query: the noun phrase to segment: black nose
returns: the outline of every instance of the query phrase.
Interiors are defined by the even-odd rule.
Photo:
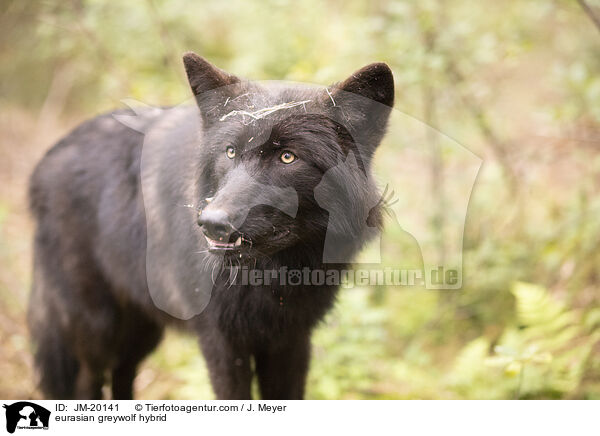
[[[229,237],[233,230],[233,228],[229,222],[229,218],[226,212],[220,209],[205,209],[199,213],[198,220],[198,225],[202,227],[204,234],[211,239],[218,241],[228,242]]]

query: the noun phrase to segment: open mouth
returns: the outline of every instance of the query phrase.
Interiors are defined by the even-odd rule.
[[[244,248],[253,246],[252,241],[244,236],[242,233],[234,233],[227,242],[212,239],[205,235],[209,251],[214,253],[219,251],[219,253],[240,251]],[[280,229],[274,229],[272,234],[268,237],[261,241],[262,244],[267,243],[272,243],[284,238],[291,233],[289,229],[278,230]]]
[[[241,249],[241,248],[244,243],[244,239],[242,235],[237,235],[233,242],[226,242],[214,240],[206,236],[205,237],[207,241],[208,245],[209,251],[214,252],[232,251]]]

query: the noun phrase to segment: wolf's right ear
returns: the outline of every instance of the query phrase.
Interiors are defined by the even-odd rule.
[[[207,94],[214,94],[209,92],[221,88],[240,83],[239,79],[214,66],[203,58],[192,52],[184,53],[183,61],[188,80],[194,95],[199,106],[202,106],[202,102],[206,100]],[[228,94],[233,92],[233,90],[228,90],[228,88],[224,88],[224,92]]]
[[[330,109],[339,113],[341,122],[351,133],[355,140],[367,146],[367,151],[372,152],[379,144],[385,132],[387,124],[394,102],[394,80],[392,70],[384,63],[372,63],[356,71],[343,82],[332,85],[332,90],[327,89],[322,98]]]

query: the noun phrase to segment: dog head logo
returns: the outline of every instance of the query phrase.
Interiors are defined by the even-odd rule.
[[[9,433],[14,433],[16,429],[48,429],[50,415],[50,411],[41,406],[31,402],[21,401],[23,402],[17,402],[10,405],[4,405],[6,416],[6,428]]]

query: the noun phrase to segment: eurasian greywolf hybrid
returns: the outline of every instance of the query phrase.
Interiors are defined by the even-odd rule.
[[[218,399],[250,399],[252,378],[256,375],[262,399],[301,399],[309,365],[311,331],[333,305],[339,284],[334,273],[350,267],[354,255],[381,228],[383,205],[371,174],[371,160],[384,134],[394,98],[393,76],[387,64],[373,63],[357,71],[345,80],[327,87],[250,82],[224,72],[191,52],[182,58],[196,103],[172,108],[123,109],[86,121],[51,148],[37,166],[30,180],[30,206],[36,222],[33,284],[29,309],[29,321],[42,393],[49,398],[101,399],[103,384],[110,383],[114,400],[132,398],[137,365],[159,344],[165,325],[177,326],[197,334],[215,393]]]

